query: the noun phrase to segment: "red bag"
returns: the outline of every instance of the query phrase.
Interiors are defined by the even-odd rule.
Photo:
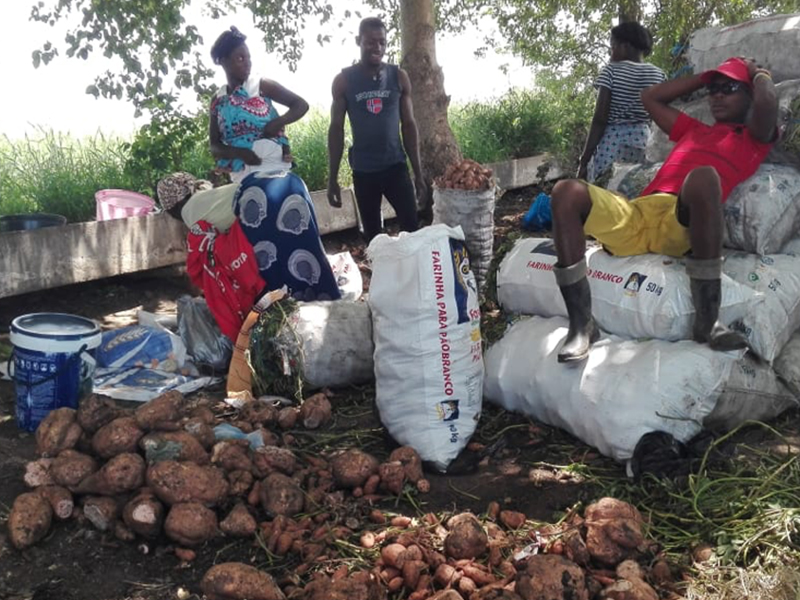
[[[207,303],[223,334],[235,341],[245,317],[252,307],[258,295],[266,289],[266,282],[260,274],[252,247],[241,229],[239,222],[235,221],[229,230],[223,234],[206,221],[200,221],[191,228],[187,237],[188,247],[187,270],[193,284],[202,289]]]

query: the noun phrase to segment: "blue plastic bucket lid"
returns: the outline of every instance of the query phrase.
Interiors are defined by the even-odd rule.
[[[75,351],[84,345],[89,349],[93,349],[99,346],[101,341],[101,334],[99,326],[94,321],[80,316],[62,313],[33,313],[15,318],[11,323],[10,334],[10,340],[14,346],[37,351],[62,352]]]

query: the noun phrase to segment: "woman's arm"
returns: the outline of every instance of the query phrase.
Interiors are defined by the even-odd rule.
[[[303,117],[307,112],[309,108],[308,104],[303,98],[274,81],[267,79],[262,79],[260,86],[261,94],[288,108],[287,112],[274,119],[267,124],[264,129],[264,137],[270,138],[277,136],[282,129],[287,125],[297,121]]]
[[[594,153],[605,131],[608,121],[610,111],[611,95],[611,90],[606,87],[600,87],[593,117],[583,152],[580,158],[577,177],[581,179],[587,179],[587,174],[588,164]]]
[[[221,138],[221,134],[216,116],[216,112],[212,109],[210,114],[209,125],[209,147],[211,155],[216,159],[230,160],[239,159],[249,165],[259,165],[262,161],[251,149],[235,147],[224,143]]]

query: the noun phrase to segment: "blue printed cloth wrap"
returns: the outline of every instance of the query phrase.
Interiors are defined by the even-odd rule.
[[[247,176],[240,185],[233,202],[234,213],[239,220],[243,232],[252,245],[260,273],[270,289],[277,289],[286,284],[292,297],[302,301],[325,300],[336,300],[342,297],[321,241],[311,198],[303,179],[290,172],[272,174],[257,172]]]

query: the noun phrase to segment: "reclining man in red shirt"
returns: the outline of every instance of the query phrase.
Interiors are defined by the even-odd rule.
[[[611,254],[622,256],[656,253],[685,258],[696,313],[693,328],[693,340],[723,351],[744,348],[747,340],[718,322],[721,292],[721,252],[724,227],[722,205],[734,187],[754,174],[776,140],[778,107],[776,92],[769,72],[757,66],[752,59],[730,58],[714,70],[658,84],[642,91],[642,101],[653,120],[676,144],[656,176],[639,198],[629,201],[611,192],[575,179],[558,182],[552,192],[553,229],[558,260],[554,272],[569,314],[569,332],[558,356],[559,363],[585,360],[599,333],[592,316],[590,290],[585,259],[585,234],[593,235]],[[669,106],[671,102],[703,87],[707,89],[714,125],[708,126]]]

